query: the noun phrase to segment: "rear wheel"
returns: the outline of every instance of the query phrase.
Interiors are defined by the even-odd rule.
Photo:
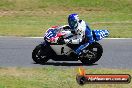
[[[40,44],[41,45],[36,46],[32,53],[32,58],[35,62],[40,64],[45,63],[49,60],[48,53],[48,51],[46,47]]]
[[[99,43],[95,42],[93,43],[86,48],[86,51],[87,53],[83,55],[82,56],[80,59],[83,64],[92,64],[98,61],[101,57],[103,52],[103,48],[102,47]]]

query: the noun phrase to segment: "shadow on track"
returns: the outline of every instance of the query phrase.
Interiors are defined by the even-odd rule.
[[[94,64],[86,65],[82,63],[75,63],[63,62],[48,62],[44,64],[39,64],[42,65],[46,65],[59,66],[92,66],[97,65],[99,64]],[[38,63],[33,63],[36,64]]]

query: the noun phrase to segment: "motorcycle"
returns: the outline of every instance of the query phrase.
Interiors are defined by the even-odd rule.
[[[55,61],[76,61],[80,60],[83,64],[92,64],[98,61],[101,57],[103,52],[103,48],[102,47],[97,41],[98,41],[108,36],[109,34],[108,30],[92,30],[94,40],[95,41],[83,50],[81,55],[80,56],[76,55],[73,49],[81,45],[79,44],[66,44],[60,41],[63,41],[65,34],[65,32],[62,32],[60,28],[58,26],[54,26],[54,27],[49,28],[45,34],[44,37],[44,42],[43,42],[37,46],[35,48],[32,53],[32,57],[33,61],[34,61],[39,64],[44,64],[50,59],[54,60]],[[56,40],[54,39],[57,39],[57,41],[58,42],[54,43]]]

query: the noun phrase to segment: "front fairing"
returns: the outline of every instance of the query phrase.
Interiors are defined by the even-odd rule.
[[[48,40],[52,38],[53,37],[55,37],[59,30],[57,29],[47,29],[49,30],[45,33],[44,38],[46,40]]]

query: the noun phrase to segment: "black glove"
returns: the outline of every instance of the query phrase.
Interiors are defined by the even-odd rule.
[[[70,27],[68,26],[63,27],[64,31],[66,29],[70,29]]]

